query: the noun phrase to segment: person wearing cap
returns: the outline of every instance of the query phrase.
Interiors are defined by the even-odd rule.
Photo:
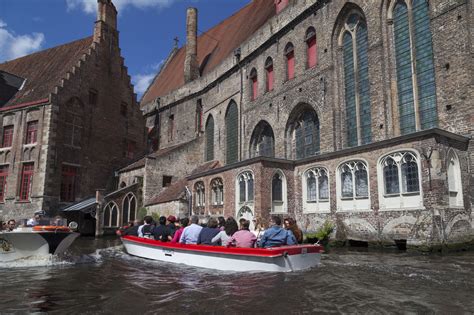
[[[166,220],[167,220],[167,226],[169,230],[171,237],[173,237],[176,230],[177,229],[176,224],[177,220],[175,216],[171,215],[169,215]]]
[[[43,210],[39,210],[34,213],[34,217],[29,219],[26,224],[28,227],[32,227],[38,225],[39,223],[39,222],[44,215],[45,214]]]

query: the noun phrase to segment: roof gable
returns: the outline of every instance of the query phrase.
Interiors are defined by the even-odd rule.
[[[4,71],[19,77],[26,79],[23,88],[16,93],[3,107],[7,107],[25,103],[32,102],[42,99],[48,98],[49,94],[53,92],[54,87],[60,84],[61,79],[65,78],[67,72],[72,70],[73,67],[81,57],[91,47],[93,36],[75,41],[48,49],[0,64],[0,70]]]
[[[200,67],[200,74],[204,75],[210,72],[226,58],[268,20],[275,15],[275,6],[273,1],[255,0],[231,16],[198,37],[197,44],[197,56]],[[172,58],[159,73],[141,99],[141,104],[145,104],[178,88],[184,85],[184,71],[185,45],[176,52]]]

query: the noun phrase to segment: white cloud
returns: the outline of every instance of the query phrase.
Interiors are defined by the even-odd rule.
[[[160,61],[146,66],[143,73],[132,75],[132,82],[134,85],[134,90],[140,100],[142,95],[150,85],[163,64],[164,64],[165,60],[164,59]]]
[[[132,82],[134,85],[134,89],[138,96],[139,99],[143,93],[144,93],[151,83],[156,74],[154,73],[150,73],[152,74],[139,74],[132,76]]]
[[[161,8],[168,7],[177,0],[114,0],[113,2],[119,13],[123,12],[126,7],[132,6],[141,9],[156,8],[160,9]],[[68,12],[77,8],[88,14],[95,14],[97,11],[97,0],[66,0]]]
[[[43,43],[44,43],[45,37],[43,33],[35,33],[24,35],[17,35],[12,31],[6,29],[7,24],[4,21],[0,20],[0,62],[8,60],[15,59],[34,52],[40,49]]]

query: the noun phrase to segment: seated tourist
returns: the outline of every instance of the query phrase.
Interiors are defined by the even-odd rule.
[[[178,243],[183,232],[185,227],[187,227],[189,224],[189,218],[185,217],[186,218],[182,218],[178,224],[178,227],[174,234],[173,238],[171,242],[174,243]]]
[[[297,244],[295,237],[290,230],[286,230],[281,227],[281,218],[277,216],[272,216],[271,220],[272,226],[264,232],[259,246],[264,248],[268,247],[272,247],[286,245],[293,245]]]
[[[220,231],[218,227],[218,222],[216,218],[210,218],[207,224],[207,227],[202,228],[202,229],[198,237],[197,244],[208,245],[213,245],[212,242],[213,237],[217,235]]]
[[[297,243],[301,244],[303,241],[303,233],[302,231],[298,226],[295,219],[291,218],[286,218],[284,221],[284,225],[286,230],[290,230],[293,234],[294,235],[296,240],[297,240]]]
[[[141,237],[152,239],[154,238],[153,233],[154,225],[152,224],[153,222],[153,218],[150,216],[145,216],[144,219],[144,224],[139,227],[138,230],[138,236]]]
[[[122,231],[121,230],[121,235],[124,236],[128,235],[133,236],[138,236],[138,231],[139,227],[143,224],[143,222],[139,220],[136,220],[129,224],[129,227],[128,227]]]
[[[175,216],[171,215],[170,215],[166,218],[167,222],[167,226],[170,232],[172,237],[173,237],[175,232],[177,228],[176,224],[177,220]]]
[[[11,219],[7,222],[6,231],[9,232],[13,231],[16,227],[16,221],[13,219]]]
[[[224,246],[228,245],[227,244],[227,242],[234,233],[238,231],[238,227],[237,223],[233,217],[228,217],[225,223],[224,230],[219,232],[217,235],[212,238],[212,244]]]
[[[191,218],[191,225],[185,227],[181,236],[179,242],[185,244],[196,244],[202,228],[199,224],[199,219],[197,215],[193,215]]]
[[[218,228],[221,230],[219,231],[224,231],[226,222],[225,218],[222,216],[220,216],[217,218],[218,222]]]
[[[233,234],[227,242],[227,246],[231,246],[249,248],[253,248],[257,239],[255,235],[249,230],[250,222],[249,220],[245,220],[242,224],[242,228]]]
[[[239,231],[241,228],[242,230],[243,224],[246,220],[246,219],[242,217],[242,218],[239,219]]]
[[[167,220],[167,218],[163,216],[162,215],[159,219],[159,225],[153,229],[154,240],[158,240],[163,242],[172,241],[171,232],[166,224]]]
[[[3,221],[0,221],[0,231],[2,231],[6,230],[7,226],[7,223]]]
[[[29,219],[28,218],[27,224],[26,222],[27,227],[32,227],[38,225],[40,221],[45,214],[46,213],[42,210],[39,210],[34,213],[34,217]]]

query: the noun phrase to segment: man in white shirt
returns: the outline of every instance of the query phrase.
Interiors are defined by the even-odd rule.
[[[41,219],[45,214],[46,213],[42,210],[39,210],[34,213],[34,217],[29,219],[28,220],[26,225],[29,227],[32,227],[38,225]]]
[[[153,218],[150,216],[145,216],[144,219],[144,224],[139,227],[138,230],[138,236],[141,237],[148,238],[152,239],[153,237],[153,224],[152,226]]]
[[[191,218],[191,225],[188,226],[184,229],[179,242],[183,244],[197,244],[197,241],[202,228],[199,224],[199,220],[198,216],[194,215]]]

